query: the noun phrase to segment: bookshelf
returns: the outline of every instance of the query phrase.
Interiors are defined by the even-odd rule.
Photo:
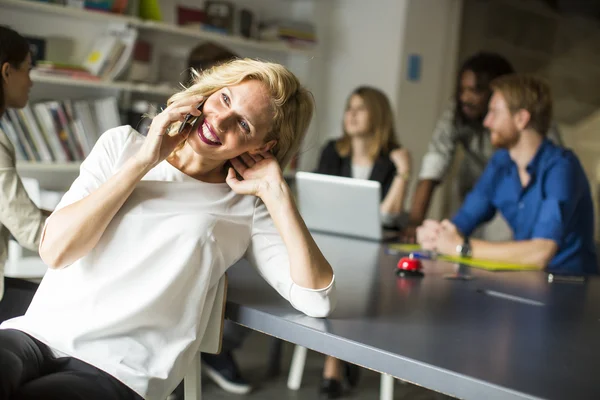
[[[225,45],[238,46],[254,50],[272,52],[309,55],[313,53],[313,48],[296,48],[281,42],[271,42],[254,40],[234,35],[226,35],[189,28],[179,26],[162,22],[146,21],[133,16],[113,14],[74,8],[51,3],[45,3],[32,0],[0,0],[0,9],[16,10],[30,13],[45,14],[52,16],[66,17],[107,23],[112,22],[126,23],[133,27],[144,30],[175,35],[192,40],[208,40]]]
[[[211,41],[225,45],[237,46],[249,49],[279,53],[285,53],[305,55],[313,55],[313,48],[298,48],[292,47],[280,42],[263,42],[233,35],[224,35],[216,33],[199,30],[195,28],[187,28],[160,22],[148,21],[143,21],[138,25],[138,29],[158,32],[181,37],[190,40],[206,40]]]
[[[90,11],[71,7],[67,7],[56,4],[27,0],[0,0],[0,9],[22,11],[30,13],[47,14],[50,16],[60,16],[95,21],[108,22],[115,21],[136,24],[140,22],[139,18],[129,16]]]
[[[317,46],[294,47],[282,42],[261,41],[234,35],[227,35],[176,25],[174,16],[175,4],[169,0],[159,0],[165,22],[147,21],[133,15],[121,15],[68,7],[59,4],[30,0],[0,0],[0,24],[6,24],[18,30],[21,34],[32,37],[62,37],[74,42],[69,61],[76,64],[88,53],[96,38],[112,24],[121,24],[137,31],[137,38],[150,42],[154,48],[151,63],[150,81],[144,82],[129,81],[128,74],[122,75],[116,80],[96,80],[49,74],[34,69],[30,75],[34,84],[30,94],[30,104],[42,102],[72,100],[88,100],[92,103],[107,97],[116,97],[121,108],[121,117],[126,115],[123,109],[131,110],[131,105],[136,101],[147,101],[154,105],[163,105],[170,96],[180,89],[175,83],[155,83],[158,76],[158,64],[166,58],[159,50],[170,50],[178,46],[184,49],[184,53],[202,42],[209,41],[231,49],[242,57],[250,57],[279,62],[289,67],[304,82],[310,86],[310,79],[314,73],[310,62],[318,50]],[[51,162],[27,161],[20,159],[16,165],[21,176],[38,179],[42,189],[64,191],[78,175],[80,162]],[[281,0],[255,0],[250,7],[258,7],[258,15],[270,18],[280,16],[309,20],[318,13],[316,6]],[[249,3],[244,0],[232,0],[236,7],[247,7]],[[178,1],[194,7],[202,5],[195,0],[182,0]],[[294,176],[294,171],[286,169],[285,174],[288,178]],[[129,123],[121,119],[122,124]],[[98,129],[98,134],[104,130]]]
[[[164,85],[154,85],[139,83],[133,83],[120,81],[92,80],[78,79],[63,77],[39,75],[32,71],[31,76],[33,82],[41,84],[62,86],[69,87],[77,87],[89,89],[98,89],[113,90],[145,94],[168,97],[175,93],[178,89],[174,88],[170,88]]]

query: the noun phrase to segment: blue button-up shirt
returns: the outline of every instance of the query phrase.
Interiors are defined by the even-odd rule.
[[[549,272],[582,273],[597,273],[598,268],[594,238],[594,217],[593,204],[589,184],[583,169],[576,155],[571,151],[557,146],[546,139],[542,143],[534,157],[526,168],[531,180],[526,187],[522,186],[518,172],[518,168],[505,149],[497,150],[490,160],[474,188],[467,196],[464,203],[452,220],[461,233],[468,236],[480,224],[493,218],[498,209],[512,228],[515,240],[527,240],[539,238],[554,240],[559,248],[547,267]]]

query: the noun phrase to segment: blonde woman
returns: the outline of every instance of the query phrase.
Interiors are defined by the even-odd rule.
[[[298,213],[281,172],[300,144],[314,111],[312,97],[292,73],[280,65],[249,60],[236,60],[203,72],[190,88],[170,98],[168,107],[154,118],[146,138],[127,126],[106,131],[81,167],[81,173],[46,224],[40,246],[41,258],[51,267],[25,316],[4,322],[0,331],[0,364],[12,367],[0,369],[0,398],[137,399],[163,400],[181,380],[203,337],[219,278],[238,260],[245,256],[283,297],[299,310],[313,317],[325,317],[334,307],[334,278],[332,269],[312,239]],[[179,128],[189,114],[190,127]]]
[[[387,96],[378,89],[366,86],[356,88],[348,99],[343,120],[343,136],[328,143],[321,154],[319,165],[316,172],[326,174],[378,181],[382,188],[382,200],[380,208],[385,226],[394,227],[401,223],[400,218],[403,212],[403,206],[411,171],[411,159],[408,150],[401,148],[396,139],[394,127],[394,116]]]
[[[398,144],[395,135],[393,113],[388,99],[384,93],[373,87],[362,86],[355,89],[348,99],[343,120],[343,136],[339,139],[328,142],[321,155],[317,173],[373,180],[379,182],[382,188],[380,210],[384,226],[397,229],[402,225],[404,201],[411,172],[411,160],[409,152]],[[339,360],[328,356],[325,363],[320,391],[321,397],[330,399],[342,396],[343,392],[342,377],[344,368],[347,381],[351,387],[356,386],[358,379],[358,367],[348,364],[342,364]]]

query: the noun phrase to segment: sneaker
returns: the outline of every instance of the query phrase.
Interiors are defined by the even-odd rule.
[[[220,387],[227,392],[238,394],[247,394],[252,390],[252,386],[241,376],[240,372],[231,352],[227,351],[222,351],[221,354],[216,355],[203,353],[201,357],[202,363],[202,369],[205,374]]]
[[[325,400],[332,399],[337,399],[343,396],[343,389],[341,381],[334,379],[328,379],[322,378],[321,383],[319,389],[319,399]]]

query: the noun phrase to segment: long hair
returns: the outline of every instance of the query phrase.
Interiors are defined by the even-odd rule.
[[[352,97],[356,95],[362,99],[368,112],[369,128],[373,133],[374,140],[372,140],[369,150],[369,155],[373,161],[381,154],[386,155],[392,150],[400,146],[395,136],[394,121],[394,115],[389,101],[386,95],[381,91],[373,87],[365,86],[360,86],[354,90],[348,98],[346,108],[348,108]],[[336,149],[339,155],[346,158],[351,152],[351,138],[343,126],[343,136],[336,143]]]
[[[283,66],[279,64],[248,59],[237,59],[217,65],[201,72],[193,71],[194,77],[193,84],[185,90],[175,94],[168,100],[168,104],[190,96],[201,95],[206,98],[222,88],[239,84],[248,80],[256,80],[262,82],[267,88],[274,113],[272,127],[265,137],[265,142],[275,139],[276,144],[271,151],[283,169],[298,150],[309,126],[313,115],[314,105],[312,94],[304,87],[300,83],[296,76]],[[178,129],[180,124],[172,124],[171,129]]]
[[[18,69],[25,60],[30,52],[29,44],[25,38],[15,31],[5,26],[0,25],[0,70],[5,63],[9,63],[13,67]],[[0,117],[5,108],[4,77],[0,77]]]
[[[455,104],[454,123],[458,126],[466,123],[467,119],[462,110],[460,103],[460,92],[462,75],[467,71],[471,71],[475,74],[477,89],[486,95],[486,104],[491,96],[491,91],[489,86],[491,81],[500,76],[514,73],[514,68],[504,57],[495,53],[481,52],[475,54],[467,59],[462,65],[457,76],[455,95]]]

